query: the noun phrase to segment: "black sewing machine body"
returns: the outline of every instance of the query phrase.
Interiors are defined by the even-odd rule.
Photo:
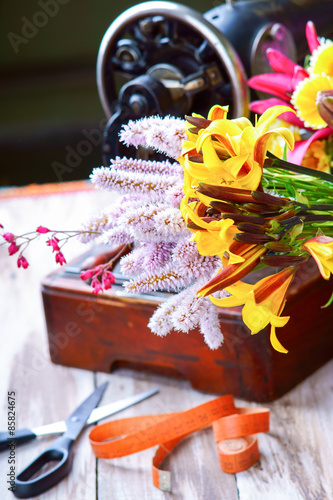
[[[167,114],[181,117],[194,111],[205,115],[213,104],[229,105],[229,117],[248,116],[249,91],[246,79],[256,74],[271,71],[265,51],[271,46],[302,65],[308,50],[305,32],[306,21],[313,20],[320,36],[329,37],[333,32],[330,15],[333,5],[332,0],[315,1],[311,0],[246,0],[220,4],[202,15],[190,8],[177,3],[153,1],[136,5],[123,13],[110,25],[101,43],[97,63],[97,82],[100,99],[108,121],[104,132],[103,161],[106,166],[116,154],[131,154],[118,143],[117,138],[121,124],[129,120],[156,114],[163,116]]]

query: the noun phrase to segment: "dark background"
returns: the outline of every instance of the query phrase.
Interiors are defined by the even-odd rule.
[[[129,1],[103,0],[46,0],[14,0],[10,2],[2,0],[0,4],[0,93],[1,97],[0,116],[0,145],[1,153],[0,186],[21,185],[32,183],[57,182],[88,178],[92,168],[101,165],[101,151],[99,145],[87,147],[87,136],[94,128],[97,139],[97,130],[103,127],[104,113],[100,104],[96,86],[95,71],[98,50],[102,37],[113,20],[125,10],[135,4]],[[45,26],[28,28],[33,19],[42,25],[45,21],[45,16],[36,16],[36,12],[45,12],[40,5],[49,3],[52,10],[59,9],[53,16],[46,14],[47,21]],[[217,2],[181,1],[201,12],[211,9]]]

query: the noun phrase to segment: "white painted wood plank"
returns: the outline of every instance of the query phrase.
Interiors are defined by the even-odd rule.
[[[234,476],[222,473],[218,466],[214,442],[210,431],[205,431],[185,441],[166,461],[166,467],[173,472],[173,495],[163,494],[154,488],[151,481],[150,462],[154,452],[150,450],[115,461],[98,461],[98,500],[115,499],[138,499],[157,500],[165,498],[212,500],[219,499],[234,500],[238,498],[237,487],[240,500],[313,500],[331,500],[333,496],[333,433],[332,429],[333,401],[332,389],[333,361],[284,397],[268,406],[271,410],[271,433],[258,436],[262,455],[259,463],[250,470],[236,475],[237,489]],[[1,429],[5,429],[7,412],[7,390],[16,390],[18,410],[17,421],[18,426],[38,425],[63,418],[93,389],[93,375],[88,372],[57,366],[50,363],[40,293],[40,280],[56,267],[50,249],[38,243],[30,253],[31,268],[18,271],[14,258],[8,258],[5,247],[0,247],[0,329],[1,339],[0,362],[1,369],[0,388],[0,405]],[[18,233],[42,224],[57,229],[72,229],[96,210],[103,208],[110,200],[110,195],[99,192],[65,194],[61,199],[58,195],[33,199],[25,198],[2,201],[0,205],[0,221],[7,229]],[[111,401],[159,385],[161,394],[114,417],[183,410],[214,398],[189,389],[188,383],[125,370],[110,375],[98,374],[98,382],[107,379],[112,382],[104,401]],[[42,496],[42,500],[91,500],[95,498],[95,462],[88,443],[86,431],[79,442],[73,471],[68,480]],[[45,447],[47,440],[17,448],[19,468]],[[7,457],[0,454],[0,499],[14,499],[4,488]],[[81,253],[87,248],[74,242],[65,250],[68,259]]]
[[[197,433],[183,441],[165,461],[163,468],[170,471],[172,475],[172,493],[164,493],[153,486],[151,472],[151,461],[156,449],[154,448],[129,456],[111,460],[98,460],[98,500],[161,500],[165,498],[176,498],[180,500],[212,500],[216,499],[237,500],[238,496],[234,475],[224,474],[219,467],[212,429],[208,429]],[[156,387],[160,388],[160,393],[114,416],[113,419],[123,418],[140,415],[167,413],[186,410],[213,399],[212,395],[200,393],[191,389],[187,382],[162,377],[129,370],[121,369],[109,375],[98,374],[98,383],[110,379],[109,394],[115,399]]]
[[[0,247],[0,335],[1,340],[0,361],[1,372],[0,383],[0,430],[7,430],[7,392],[14,390],[16,394],[16,428],[37,426],[66,418],[94,389],[94,376],[91,372],[63,367],[52,364],[49,358],[47,338],[40,291],[40,283],[43,277],[57,267],[50,249],[42,242],[31,247],[29,260],[32,264],[27,270],[17,269],[15,256],[8,257],[6,247]],[[0,220],[7,230],[18,233],[36,229],[40,224],[57,229],[68,229],[77,228],[82,219],[91,215],[95,208],[101,209],[109,199],[103,194],[94,191],[89,193],[75,193],[34,198],[25,198],[2,200],[0,207]],[[73,470],[69,476],[57,486],[40,497],[44,500],[91,500],[95,498],[96,490],[96,461],[93,455],[87,438],[88,430],[85,430],[77,444]],[[15,465],[17,473],[41,452],[50,443],[49,439],[41,439],[16,448],[16,461]],[[8,452],[0,453],[0,500],[11,500],[15,497],[7,490],[6,475],[9,471]],[[75,242],[66,249],[66,256],[70,258],[81,253],[87,248],[83,245]]]
[[[237,484],[241,500],[331,500],[333,496],[333,432],[332,428],[333,410],[333,361],[331,361],[285,396],[267,406],[271,409],[271,429],[269,433],[259,435],[259,444],[261,452],[260,462],[254,467],[247,471],[237,474]]]

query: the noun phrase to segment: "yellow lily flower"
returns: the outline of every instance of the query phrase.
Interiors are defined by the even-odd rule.
[[[281,317],[286,301],[286,294],[295,274],[296,269],[293,267],[287,267],[278,273],[262,279],[254,285],[247,284],[240,281],[233,285],[225,288],[232,296],[222,299],[218,299],[210,296],[210,300],[216,305],[222,307],[231,307],[243,305],[242,315],[244,322],[251,331],[251,334],[255,334],[262,330],[269,324],[271,324],[270,340],[273,348],[280,352],[285,353],[289,352],[281,345],[276,336],[275,328],[285,326],[289,319],[289,316]]]
[[[197,296],[206,296],[215,292],[223,289],[232,285],[241,279],[254,269],[260,263],[260,257],[269,251],[262,245],[249,245],[233,241],[232,245],[230,246],[229,251],[237,255],[243,259],[242,262],[236,263],[230,263],[230,259],[222,258],[222,261],[225,266],[224,268],[219,270],[217,274],[197,292]],[[225,263],[229,260],[228,264]]]
[[[210,123],[206,120],[202,129],[196,134],[188,134],[190,141],[186,141],[183,150],[181,161],[184,169],[187,173],[193,188],[201,181],[216,185],[227,185],[242,189],[256,190],[261,183],[263,165],[266,155],[269,140],[273,134],[281,135],[291,150],[294,145],[294,137],[291,131],[285,127],[279,127],[268,131],[269,127],[279,115],[292,109],[286,106],[274,106],[266,111],[260,118],[255,126],[245,117],[229,120],[224,116],[220,117],[226,110],[216,109],[209,115],[212,119]],[[192,146],[196,138],[196,152]],[[188,131],[194,126],[189,125]],[[193,155],[196,161],[192,160]]]
[[[309,239],[305,242],[303,246],[310,254],[315,260],[321,274],[324,279],[328,280],[333,272],[333,238],[325,236],[320,236]]]
[[[197,249],[200,254],[204,256],[212,256],[217,255],[222,258],[224,253],[228,250],[231,263],[237,263],[242,262],[245,260],[238,255],[230,252],[230,247],[234,242],[234,235],[240,232],[234,224],[233,220],[228,218],[207,222],[197,214],[198,207],[202,207],[202,204],[196,203],[182,205],[182,214],[186,222],[191,221],[199,227],[203,229],[201,230],[188,228],[194,233],[190,241],[195,241],[197,245]]]

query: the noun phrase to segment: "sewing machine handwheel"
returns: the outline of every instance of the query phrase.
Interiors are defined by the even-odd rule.
[[[205,115],[210,107],[216,103],[230,106],[229,117],[236,117],[248,114],[248,92],[245,73],[242,64],[235,51],[224,35],[200,14],[191,8],[176,3],[153,1],[136,5],[123,13],[110,25],[102,40],[97,61],[97,82],[99,95],[103,108],[109,120],[114,113],[124,112],[124,106],[118,98],[124,86],[130,85],[132,80],[146,75],[166,89],[170,98],[160,98],[163,93],[157,86],[155,105],[147,106],[140,92],[133,92],[132,101],[126,103],[126,113],[128,120],[155,113],[163,115],[170,114],[181,117],[194,111]]]

